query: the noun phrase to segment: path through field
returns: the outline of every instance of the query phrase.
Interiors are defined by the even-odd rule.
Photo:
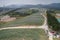
[[[46,30],[48,30],[47,20],[46,16],[41,13],[41,14],[45,19],[44,24],[41,26],[24,26],[12,27],[0,28],[0,30],[11,29],[20,29],[21,28],[25,29],[28,28],[26,29],[34,28],[38,28]],[[53,40],[52,35],[48,33],[47,35],[51,35],[49,37],[49,40]]]

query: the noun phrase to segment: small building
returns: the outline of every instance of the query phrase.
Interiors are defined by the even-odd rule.
[[[8,15],[2,17],[1,16],[0,21],[5,22],[7,22],[12,21],[16,19],[15,17],[11,17]]]

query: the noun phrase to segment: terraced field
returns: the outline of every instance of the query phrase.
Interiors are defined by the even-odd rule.
[[[48,40],[47,36],[44,31],[45,30],[39,29],[10,29],[12,30],[8,29],[6,30],[1,30],[0,33],[0,40]]]
[[[34,25],[39,26],[43,25],[44,21],[44,17],[39,13],[34,13],[36,14],[33,14],[29,16],[27,16],[23,18],[17,19],[14,21],[9,22],[4,24],[0,26],[0,28],[3,27],[12,27],[13,25],[13,27],[17,26],[21,26],[25,25],[23,26],[28,25]]]

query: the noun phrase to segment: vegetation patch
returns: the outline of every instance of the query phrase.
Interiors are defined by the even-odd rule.
[[[59,31],[60,29],[60,24],[54,15],[55,14],[51,14],[54,12],[51,12],[47,11],[47,20],[49,27],[50,28],[55,31]]]
[[[29,25],[33,25],[40,26],[44,24],[44,18],[40,13],[37,13],[33,14],[29,16],[23,17],[25,18],[20,18],[10,22],[6,23],[1,26],[0,25],[0,29],[2,27],[11,27],[20,26]]]
[[[39,10],[33,9],[17,9],[13,10],[2,15],[8,15],[12,17],[24,17],[35,13],[39,12]]]
[[[44,31],[45,30],[39,29],[10,29],[12,30],[8,29],[6,30],[1,30],[0,33],[0,40],[48,40],[47,36]]]

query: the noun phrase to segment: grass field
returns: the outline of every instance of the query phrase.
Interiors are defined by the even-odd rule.
[[[2,27],[13,27],[11,26],[15,27],[13,26],[19,26],[30,25],[34,25],[39,26],[43,25],[44,21],[44,17],[39,13],[34,13],[36,14],[33,14],[29,16],[23,18],[17,19],[13,21],[6,23],[1,26],[0,25],[0,29]]]
[[[1,30],[0,33],[0,40],[48,40],[48,38],[44,31],[45,30],[39,29],[10,29],[12,30],[8,29],[6,30]]]

